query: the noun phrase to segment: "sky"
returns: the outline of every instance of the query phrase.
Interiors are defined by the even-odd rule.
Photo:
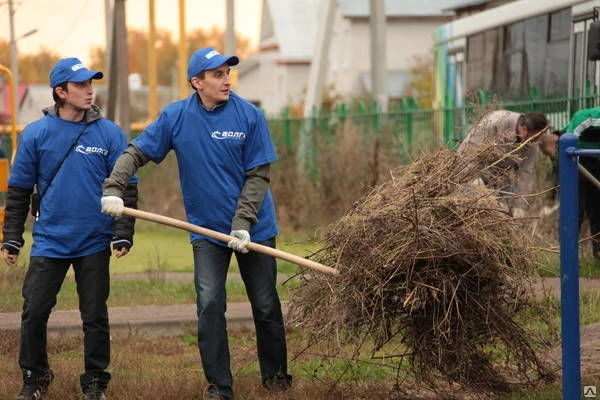
[[[18,53],[35,53],[42,45],[64,57],[74,56],[80,58],[85,64],[90,62],[90,49],[95,46],[106,46],[105,15],[105,0],[13,0],[15,31],[16,38],[35,28],[39,30],[34,34],[17,40]],[[200,28],[207,29],[213,26],[220,26],[224,28],[226,17],[225,10],[226,0],[185,0],[186,12],[186,32]],[[250,39],[251,45],[256,46],[258,42],[262,4],[262,0],[234,0],[235,29],[237,33]],[[155,24],[157,29],[167,29],[173,33],[173,38],[177,41],[179,29],[179,0],[155,0]],[[126,20],[129,28],[148,30],[148,0],[126,0]],[[0,38],[10,41],[10,30],[8,0],[0,0]]]

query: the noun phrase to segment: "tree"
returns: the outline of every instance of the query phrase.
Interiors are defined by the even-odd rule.
[[[177,67],[178,43],[173,39],[171,31],[158,29],[156,33],[155,47],[157,56],[157,79],[159,85],[172,85]],[[128,57],[129,73],[140,73],[143,82],[148,82],[148,66],[147,62],[148,56],[147,46],[148,40],[148,32],[131,28],[128,32],[128,44],[130,51]],[[224,47],[224,32],[213,26],[210,30],[196,29],[187,35],[187,51],[188,57],[195,50],[202,47],[210,46],[222,52]],[[105,71],[106,67],[106,58],[105,49],[101,47],[96,47],[91,50],[91,68]],[[237,35],[236,40],[237,54],[241,59],[251,54],[251,48],[249,39]]]
[[[405,89],[403,95],[416,98],[420,106],[424,108],[428,108],[432,107],[433,79],[433,57],[429,55],[425,56],[416,56],[411,61],[411,65],[409,69],[411,77],[411,80]]]
[[[9,67],[10,65],[10,45],[8,41],[1,39],[0,40],[0,64],[5,65],[3,66]]]
[[[19,68],[20,82],[33,84],[34,83],[41,83],[48,84],[49,76],[50,71],[54,65],[61,57],[52,51],[44,47],[42,47],[36,54],[27,53],[19,56]]]
[[[19,79],[20,83],[34,84],[39,83],[47,83],[49,74],[52,67],[60,58],[58,54],[46,48],[42,47],[37,53],[19,53],[18,57]],[[0,64],[10,68],[11,61],[10,58],[10,42],[0,39]]]

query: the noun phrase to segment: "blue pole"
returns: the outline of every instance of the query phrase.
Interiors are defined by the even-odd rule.
[[[562,135],[559,141],[559,173],[560,195],[560,227],[559,231],[560,241],[561,311],[563,400],[581,399],[580,344],[579,293],[579,276],[578,241],[579,235],[578,212],[578,175],[576,151],[577,137],[571,133]]]

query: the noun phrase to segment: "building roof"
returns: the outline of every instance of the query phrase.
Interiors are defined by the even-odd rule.
[[[441,16],[454,15],[450,10],[456,5],[464,2],[464,0],[384,0],[384,7],[386,16]],[[351,18],[356,17],[369,17],[369,0],[339,0],[339,6],[341,14],[345,17]]]
[[[263,45],[271,39],[265,36],[273,35],[279,48],[281,61],[287,62],[302,61],[311,61],[319,23],[326,3],[321,0],[266,0],[262,11],[269,14],[264,16],[261,36]],[[454,13],[448,9],[466,0],[385,0],[386,16],[429,17],[454,15]],[[369,0],[338,0],[338,11],[344,18],[360,18],[369,16]]]

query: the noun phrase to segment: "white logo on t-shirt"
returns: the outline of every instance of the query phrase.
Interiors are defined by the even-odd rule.
[[[100,154],[105,156],[108,155],[108,150],[104,149],[100,147],[90,146],[78,145],[76,148],[76,152],[80,152],[79,153],[88,155],[89,154]]]
[[[246,133],[245,132],[223,131],[214,131],[211,133],[211,137],[215,139],[221,140],[226,139],[244,139],[246,135]]]

